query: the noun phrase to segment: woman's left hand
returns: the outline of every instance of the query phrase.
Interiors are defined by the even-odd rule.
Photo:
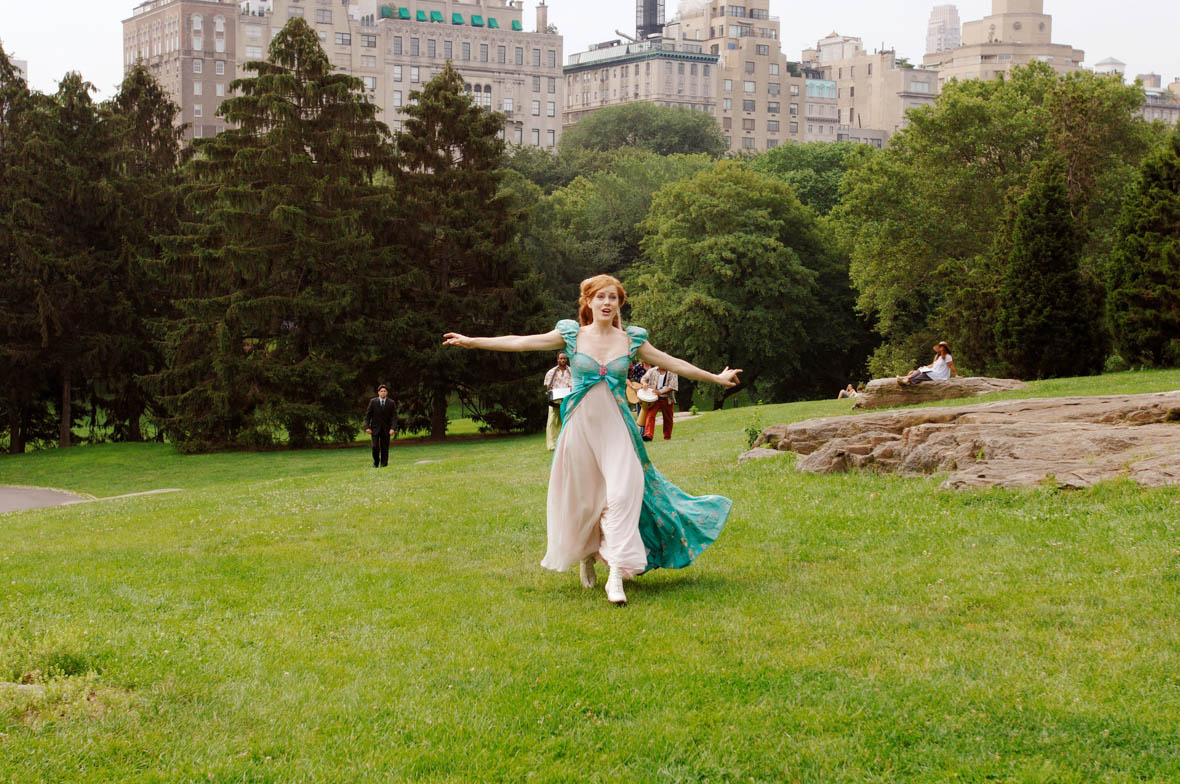
[[[740,369],[731,369],[727,366],[721,373],[717,374],[717,379],[716,383],[721,386],[729,388],[735,386],[739,383],[737,377],[743,371]]]

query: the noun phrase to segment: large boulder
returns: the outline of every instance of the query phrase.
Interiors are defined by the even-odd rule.
[[[954,377],[944,381],[933,381],[916,384],[902,384],[895,378],[876,379],[869,382],[864,392],[857,397],[853,408],[864,409],[873,409],[903,406],[932,401],[973,397],[994,392],[1023,389],[1028,385],[1018,380],[981,377]]]
[[[868,470],[915,475],[949,472],[943,488],[1018,487],[1045,483],[1074,488],[1086,487],[1101,481],[1124,477],[1145,486],[1180,485],[1180,391],[1156,394],[1021,400],[963,406],[901,410],[812,420],[767,428],[753,446],[799,453],[798,470],[816,473]]]

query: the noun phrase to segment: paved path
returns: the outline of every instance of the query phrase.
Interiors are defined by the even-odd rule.
[[[40,488],[4,486],[0,486],[0,514],[13,511],[46,507],[87,500],[85,497],[65,492]]]
[[[85,503],[175,492],[180,490],[172,488],[151,490],[102,498],[42,488],[10,486],[0,486],[0,514],[14,511],[70,504]]]

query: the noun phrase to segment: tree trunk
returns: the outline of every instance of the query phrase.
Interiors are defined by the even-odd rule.
[[[67,367],[62,380],[62,393],[59,446],[63,448],[71,447],[71,435],[72,417],[71,400],[72,396],[70,371]]]
[[[143,407],[140,405],[134,405],[128,419],[127,439],[130,442],[142,442],[143,438],[141,428],[141,421],[143,414]]]
[[[436,387],[433,394],[431,418],[431,438],[442,439],[446,437],[447,417],[447,390],[442,387]]]
[[[25,423],[24,423],[26,407],[18,403],[15,398],[10,397],[8,415],[10,441],[9,454],[22,454],[25,450]]]

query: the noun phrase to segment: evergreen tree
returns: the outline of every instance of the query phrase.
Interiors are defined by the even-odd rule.
[[[370,309],[374,299],[387,302],[394,261],[388,248],[375,247],[374,231],[387,232],[389,191],[373,182],[375,173],[392,160],[387,127],[376,119],[377,108],[364,98],[361,80],[333,70],[313,29],[301,18],[292,18],[271,43],[267,62],[248,62],[245,69],[257,75],[233,81],[235,96],[221,103],[220,114],[236,127],[198,145],[190,167],[181,232],[165,240],[165,256],[179,314],[166,325],[164,345],[166,367],[150,379],[168,410],[161,422],[171,437],[187,449],[270,442],[285,429],[290,445],[355,436],[358,388],[364,367],[388,340],[388,316]]]
[[[45,102],[36,100],[0,45],[0,281],[0,376],[5,380],[0,395],[0,434],[7,434],[9,452],[22,453],[27,444],[47,440],[53,437],[52,414],[48,405],[46,366],[41,360],[42,336],[37,303],[37,281],[29,272],[34,263],[25,237],[29,224],[38,222],[41,212],[40,205],[30,199],[36,174],[31,165],[36,151],[43,148]]]
[[[1143,163],[1137,185],[1128,195],[1121,218],[1108,281],[1108,319],[1115,344],[1124,359],[1153,366],[1180,366],[1180,132],[1179,128]]]
[[[527,355],[466,353],[441,348],[441,334],[450,330],[479,335],[531,332],[550,328],[541,317],[544,307],[537,276],[525,261],[519,240],[520,212],[513,207],[513,194],[501,187],[504,171],[503,117],[474,105],[464,93],[463,77],[448,63],[405,108],[405,126],[396,136],[399,158],[397,181],[402,214],[415,216],[404,235],[408,269],[400,295],[415,317],[406,327],[406,353],[398,359],[399,393],[413,429],[428,427],[433,438],[446,435],[448,396],[455,392],[475,409],[476,418],[497,429],[539,426],[544,417],[544,402],[530,376],[549,359]]]
[[[115,145],[112,151],[113,187],[117,195],[112,221],[115,237],[115,273],[122,294],[117,322],[123,327],[102,350],[102,375],[96,379],[94,398],[105,409],[114,440],[142,441],[141,420],[153,402],[139,378],[159,369],[162,361],[149,326],[167,313],[168,294],[158,262],[161,252],[156,237],[175,233],[177,226],[177,172],[183,128],[175,123],[180,110],[146,68],[137,63],[128,73],[114,98],[104,107]]]
[[[996,343],[998,355],[1009,372],[1020,378],[1033,379],[1092,374],[1102,370],[1107,348],[1100,318],[1100,301],[1094,286],[1083,277],[1079,264],[1081,242],[1072,212],[1062,165],[1050,162],[1035,175],[1027,191],[1013,206],[1008,262],[999,292]]]

